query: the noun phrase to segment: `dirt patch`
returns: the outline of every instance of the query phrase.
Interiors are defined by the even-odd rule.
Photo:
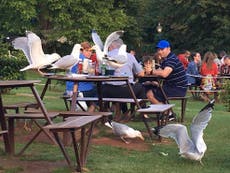
[[[66,167],[67,165],[65,161],[51,162],[53,161],[23,161],[16,157],[0,157],[0,173],[4,173],[3,169],[16,168],[20,170],[17,172],[28,173],[32,173],[30,172],[37,173],[49,173],[53,170],[57,168]],[[98,137],[97,134],[98,134],[100,130],[96,129],[95,128],[94,133],[92,140],[92,145],[106,145],[116,147],[124,148],[130,150],[144,151],[148,151],[150,149],[151,145],[150,143],[143,141],[140,139],[129,139],[127,140],[131,143],[127,144],[125,143],[118,137],[113,135],[111,129],[106,130],[106,136]],[[24,123],[17,125],[16,130],[16,136],[15,141],[17,142],[24,141],[28,141],[35,133],[37,129],[34,128],[34,124],[32,127],[32,131],[30,132],[24,130],[23,127]],[[36,140],[37,141],[45,143],[49,143],[52,144],[51,140],[43,133],[42,132]],[[146,137],[148,136],[147,133],[142,134]]]

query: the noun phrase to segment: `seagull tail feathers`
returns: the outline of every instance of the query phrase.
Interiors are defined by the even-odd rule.
[[[19,70],[21,71],[25,71],[33,68],[33,67],[32,63],[31,65],[29,65],[25,67],[22,69]]]

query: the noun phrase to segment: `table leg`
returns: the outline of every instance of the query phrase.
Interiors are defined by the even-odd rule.
[[[73,88],[73,92],[71,106],[70,110],[73,111],[77,110],[76,109],[76,104],[78,92],[78,84],[79,83],[75,82]]]
[[[76,142],[75,131],[73,128],[71,131],[70,129],[70,131],[72,138],[74,150],[76,160],[77,164],[77,171],[80,171],[80,173],[82,169],[81,160],[79,154],[79,150],[78,146]]]
[[[97,86],[98,100],[99,108],[100,110],[98,111],[103,111],[104,110],[103,105],[102,92],[102,83],[101,82],[97,82]]]
[[[126,82],[129,88],[130,93],[134,100],[138,108],[140,109],[141,107],[139,103],[133,90],[131,85],[128,80]]]
[[[32,91],[34,96],[35,96],[35,100],[36,99],[38,104],[41,109],[42,112],[46,119],[48,123],[49,124],[53,124],[53,122],[52,121],[48,115],[48,113],[39,95],[37,91],[34,86],[32,86],[30,87]]]
[[[51,79],[47,79],[46,83],[41,94],[40,98],[43,100],[44,97],[47,90],[49,84],[51,84]]]
[[[153,134],[147,121],[147,118],[145,118],[145,114],[140,114],[142,115],[142,119],[146,127],[149,134],[151,141],[153,138]]]
[[[1,92],[0,94],[0,116],[1,130],[7,130],[7,127],[5,117],[3,106]],[[3,137],[5,148],[6,153],[12,154],[11,147],[11,145],[9,135],[9,130],[8,133],[3,133]]]

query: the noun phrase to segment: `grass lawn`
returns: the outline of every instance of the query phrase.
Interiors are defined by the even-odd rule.
[[[90,172],[95,173],[144,173],[164,173],[168,172],[173,173],[219,173],[217,172],[226,173],[230,171],[230,158],[229,154],[230,148],[230,138],[229,136],[230,128],[229,124],[230,120],[230,114],[221,103],[216,103],[212,118],[204,133],[204,138],[208,148],[206,153],[202,161],[204,165],[203,166],[198,162],[187,160],[180,157],[179,158],[177,146],[173,140],[166,140],[167,142],[160,143],[156,141],[151,142],[147,136],[144,142],[149,146],[147,151],[140,151],[127,149],[120,147],[116,147],[105,145],[91,145],[87,163],[86,165]],[[61,162],[63,166],[55,168],[51,173],[70,173],[74,171],[69,169],[58,147],[57,146],[41,142],[34,142],[19,159],[33,163],[33,161]],[[44,101],[45,105],[48,110],[55,110],[60,111],[65,110],[64,103],[60,98],[60,97],[64,90],[64,85],[61,83],[56,83],[54,82],[47,92]],[[14,89],[8,94],[3,94],[4,103],[13,103],[21,101],[33,101],[33,97],[28,88],[22,88],[18,89]],[[191,99],[188,100],[184,124],[188,126],[188,128],[193,118],[206,103],[201,101]],[[0,173],[2,172],[11,173],[26,172],[25,168],[21,168],[16,165],[11,168],[5,168],[0,162]],[[26,79],[40,79],[43,81],[39,84],[36,87],[40,94],[44,85],[45,79],[31,73]],[[132,121],[127,124],[146,133],[144,123],[140,121]],[[97,138],[105,136],[109,137],[111,135],[104,131],[105,127],[101,127],[101,132],[92,137]],[[180,109],[179,102],[176,102],[175,112],[179,115]],[[2,159],[7,159],[7,157],[1,148],[0,157]],[[20,148],[23,142],[16,142],[16,148]],[[74,158],[71,146],[69,150],[72,158]],[[167,156],[162,155],[161,152],[168,153]],[[3,145],[1,141],[0,146],[3,149]]]

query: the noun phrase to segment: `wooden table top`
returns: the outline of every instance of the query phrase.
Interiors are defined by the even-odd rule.
[[[137,112],[144,113],[161,113],[166,111],[170,109],[174,106],[176,105],[174,104],[152,104],[150,105],[146,108],[142,108],[137,110]]]
[[[95,116],[86,116],[70,117],[65,120],[67,121],[62,122],[49,125],[45,126],[45,129],[54,130],[71,129],[78,129],[92,122],[101,118],[103,117],[101,115],[97,115]]]
[[[0,81],[0,87],[14,87],[25,86],[29,86],[35,83],[39,83],[41,81],[39,80],[3,80],[5,81]]]
[[[53,75],[49,76],[44,76],[47,77],[49,79],[63,80],[67,81],[71,81],[86,82],[95,82],[93,81],[97,82],[112,81],[126,81],[128,80],[128,76],[96,76],[80,75],[75,75],[71,76],[63,75]]]

